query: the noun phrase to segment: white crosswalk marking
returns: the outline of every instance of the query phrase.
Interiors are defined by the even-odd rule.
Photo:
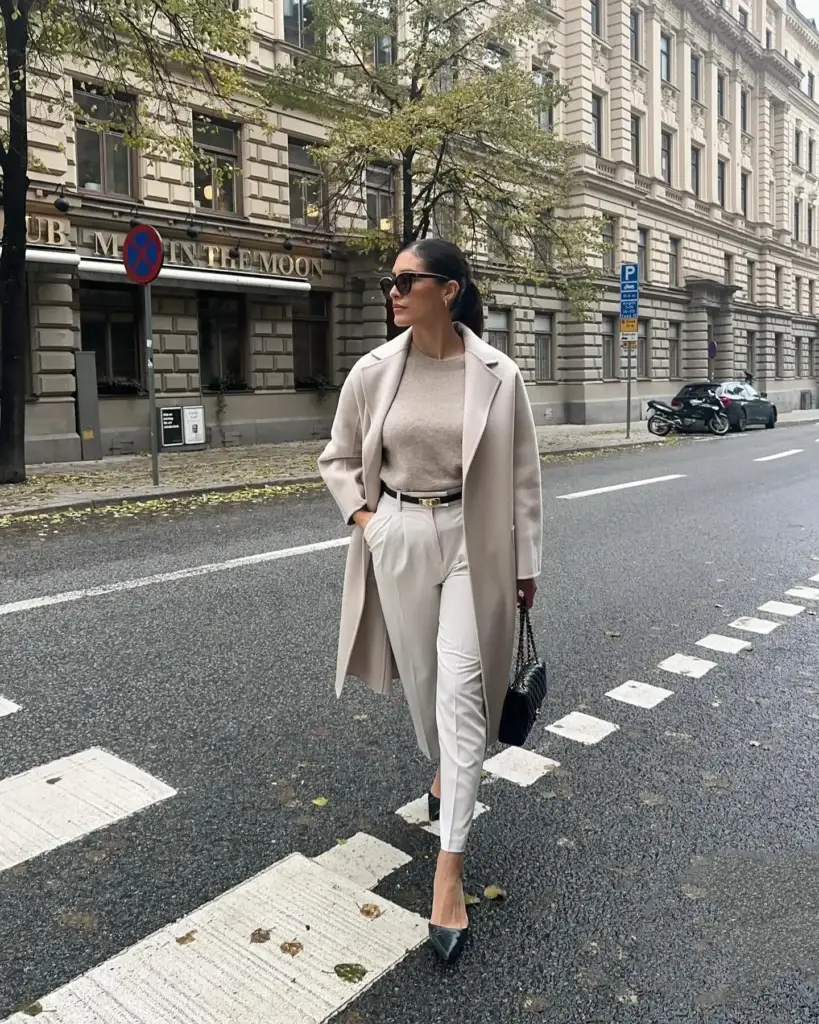
[[[780,624],[770,620],[762,619],[750,616],[743,616],[728,624],[731,628],[764,635],[768,634],[778,628]]]
[[[619,729],[619,725],[579,712],[572,712],[546,727],[547,731],[585,745],[593,745]]]
[[[237,1022],[276,1024],[319,1024],[341,1010],[426,939],[426,920],[378,896],[301,855],[295,853],[205,905],[173,925],[169,925],[39,1001],[44,1020],[52,1024],[206,1024]],[[21,1011],[3,1024],[28,1024],[32,1017]]]
[[[723,653],[730,653],[735,654],[748,649],[752,646],[748,641],[743,640],[733,637],[729,637],[718,634],[710,634],[705,637],[697,641],[696,645],[704,648]]]
[[[770,614],[776,614],[788,617],[793,617],[805,611],[804,606],[798,605],[791,603],[776,601],[769,601],[764,604],[759,606],[757,610],[763,612]]]
[[[695,679],[703,678],[711,669],[716,668],[716,663],[703,659],[678,653],[662,661],[658,667],[663,670]]]
[[[668,698],[673,695],[673,691],[634,680],[629,680],[621,685],[607,692],[606,696],[612,699],[638,707],[646,709],[652,709]]]
[[[0,696],[0,717],[2,717],[10,715],[21,710],[20,706],[10,700],[7,699]]]
[[[94,748],[63,758],[0,781],[0,872],[127,817],[175,794],[175,790],[138,768],[103,750]]]
[[[429,822],[427,794],[420,797],[397,809],[395,813],[404,819],[408,824],[420,826],[425,831],[440,838],[440,821]],[[478,801],[475,806],[473,821],[489,810],[488,806]]]
[[[493,775],[506,779],[522,787],[527,787],[535,783],[545,775],[552,772],[560,766],[558,762],[529,750],[517,747],[509,747],[486,761],[483,768]]]
[[[402,851],[368,834],[360,832],[313,859],[321,866],[353,881],[365,889],[372,889],[385,877],[401,867],[411,862],[412,858]]]
[[[804,586],[797,586],[786,591],[786,596],[794,597],[798,599],[814,601],[819,601],[819,588],[812,588]]]

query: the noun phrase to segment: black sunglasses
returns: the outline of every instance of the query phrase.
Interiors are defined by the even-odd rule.
[[[388,299],[393,288],[403,297],[409,294],[416,279],[434,279],[444,281],[451,280],[446,276],[432,273],[414,272],[405,271],[395,275],[382,278],[380,282],[382,290]]]

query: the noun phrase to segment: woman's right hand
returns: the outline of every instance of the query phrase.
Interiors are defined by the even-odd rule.
[[[363,509],[353,514],[353,522],[363,531],[369,521],[373,515],[369,510]]]

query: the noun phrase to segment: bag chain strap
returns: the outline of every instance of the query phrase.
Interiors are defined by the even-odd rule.
[[[519,612],[520,617],[518,646],[516,666],[516,673],[520,671],[525,665],[538,660],[530,614],[524,603],[520,603]]]

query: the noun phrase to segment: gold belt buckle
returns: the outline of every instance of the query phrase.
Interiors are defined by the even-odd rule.
[[[439,497],[431,497],[429,498],[424,498],[420,499],[420,503],[423,507],[428,508],[432,508],[439,507],[442,503],[442,499]]]

